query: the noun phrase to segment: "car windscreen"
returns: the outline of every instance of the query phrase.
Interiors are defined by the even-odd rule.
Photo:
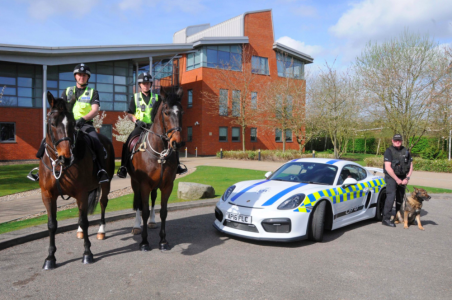
[[[293,163],[288,163],[284,165],[273,174],[269,179],[274,180],[294,182],[307,183],[318,184],[333,185],[338,169],[335,165],[329,165],[321,163],[303,162],[295,162]]]

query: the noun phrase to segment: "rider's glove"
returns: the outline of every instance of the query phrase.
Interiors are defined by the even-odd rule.
[[[146,123],[140,120],[137,120],[135,123],[137,127],[141,127],[139,128],[144,127],[144,128],[146,127]]]
[[[83,126],[86,122],[86,121],[83,117],[81,118],[76,121],[76,127],[78,128],[82,128]]]

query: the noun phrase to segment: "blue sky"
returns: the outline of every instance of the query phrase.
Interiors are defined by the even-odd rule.
[[[441,44],[452,44],[452,0],[358,0],[354,1],[300,0],[231,0],[227,1],[209,0],[40,0],[0,0],[0,43],[7,44],[50,46],[67,46],[171,43],[173,33],[189,25],[208,23],[213,25],[248,11],[264,9],[272,9],[275,34],[275,39],[314,57],[316,66],[337,60],[336,64],[342,67],[349,65],[369,40],[380,41],[391,38],[399,34],[405,29],[432,35]]]

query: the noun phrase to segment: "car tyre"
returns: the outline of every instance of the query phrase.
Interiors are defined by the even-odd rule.
[[[325,215],[326,206],[326,202],[322,201],[316,206],[311,219],[310,230],[308,236],[311,241],[318,242],[322,242],[324,233]]]
[[[375,220],[378,221],[382,221],[383,217],[383,212],[386,199],[386,190],[382,190],[379,195],[378,197],[376,209]]]

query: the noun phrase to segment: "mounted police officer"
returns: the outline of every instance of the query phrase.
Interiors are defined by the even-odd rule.
[[[127,174],[127,170],[126,166],[128,161],[129,153],[128,146],[131,138],[140,135],[143,129],[141,128],[149,128],[152,123],[151,112],[152,114],[152,108],[155,102],[159,101],[159,95],[151,93],[152,77],[149,73],[145,72],[140,74],[139,75],[137,81],[139,84],[141,92],[135,93],[130,102],[128,111],[128,118],[135,123],[135,128],[129,136],[126,142],[123,146],[122,153],[121,166],[118,170],[117,175],[121,178],[126,178]],[[179,165],[177,170],[177,174],[182,174],[188,171]],[[178,157],[178,164],[179,162],[179,155]]]
[[[394,201],[396,198],[396,213],[399,211],[403,200],[403,196],[405,192],[405,186],[407,185],[413,170],[412,158],[408,149],[402,146],[403,137],[399,134],[395,134],[392,139],[392,146],[386,149],[384,156],[384,165],[383,167],[385,175],[386,189],[386,199],[384,207],[382,224],[391,227],[395,227],[394,222],[390,220]]]
[[[76,127],[86,134],[90,136],[94,143],[94,150],[96,153],[96,158],[99,164],[99,169],[97,176],[100,183],[109,181],[108,175],[105,169],[105,163],[104,161],[106,153],[99,139],[96,131],[93,125],[93,119],[98,115],[100,104],[98,91],[88,87],[88,82],[91,75],[90,69],[86,64],[82,63],[75,66],[73,73],[77,86],[69,87],[62,93],[61,97],[67,102],[68,110],[73,112],[76,123]],[[41,158],[44,152],[45,144],[45,139],[43,141],[36,157]],[[36,181],[40,180],[38,176],[30,173],[27,177],[32,180]],[[75,96],[75,102],[73,100]]]

